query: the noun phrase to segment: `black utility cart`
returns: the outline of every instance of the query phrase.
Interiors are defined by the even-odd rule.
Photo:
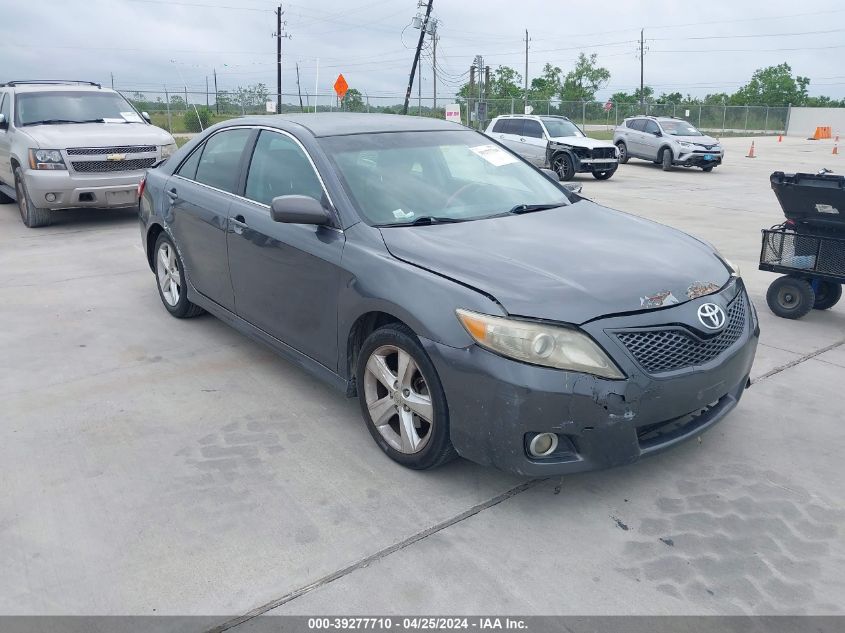
[[[774,172],[769,179],[787,220],[779,225],[762,231],[762,246],[759,269],[784,274],[771,284],[767,293],[767,302],[771,310],[780,317],[794,319],[802,318],[813,309],[829,309],[840,300],[845,279],[845,177],[831,174],[824,170],[816,174]]]

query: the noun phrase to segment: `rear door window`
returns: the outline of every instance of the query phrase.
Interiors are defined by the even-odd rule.
[[[240,128],[216,133],[207,140],[197,167],[195,181],[231,193],[237,193],[239,177],[241,172],[240,165],[245,148],[253,130],[248,128]]]
[[[643,131],[645,122],[645,120],[641,119],[633,119],[628,122],[628,127],[637,131]]]
[[[526,119],[524,125],[523,136],[531,138],[543,138],[543,130],[541,125],[537,120]]]
[[[494,125],[492,132],[495,133],[504,133],[506,125],[507,120],[503,119],[498,119]]]

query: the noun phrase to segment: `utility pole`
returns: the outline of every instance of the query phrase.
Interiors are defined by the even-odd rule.
[[[471,127],[472,119],[472,113],[474,110],[472,106],[472,102],[475,86],[475,74],[476,68],[474,61],[469,70],[469,81],[468,102],[467,123],[468,127]]]
[[[214,83],[215,97],[216,109],[216,113],[219,114],[219,108],[218,91],[217,80],[216,69],[217,68],[213,69]]]
[[[524,84],[524,114],[526,114],[528,110],[528,74],[529,52],[529,34],[527,28],[525,31],[525,61]]]
[[[484,67],[483,57],[479,54],[476,58],[478,83],[478,101],[476,107],[476,121],[477,129],[481,130],[481,102],[482,104],[484,86],[483,85],[484,81],[483,77]]]
[[[286,33],[282,33],[282,29],[286,24],[282,19],[284,12],[280,3],[276,10],[277,24],[276,34],[277,46],[277,88],[276,113],[280,115],[281,111],[282,87],[281,89],[282,75],[282,52],[281,54],[282,39],[286,38],[290,39],[290,35]]]
[[[207,74],[205,78],[206,86],[206,108],[209,109],[210,105],[209,88],[209,84],[208,77]]]
[[[432,57],[432,70],[433,92],[433,109],[436,113],[437,107],[437,79],[436,56],[437,44],[438,36],[436,30],[436,20],[435,23],[435,29],[432,35],[432,42],[433,46]]]
[[[113,91],[114,88],[114,77],[113,73],[110,73],[111,83],[111,87]]]
[[[417,82],[418,88],[418,116],[422,116],[421,92],[422,88],[422,71],[420,67],[419,77]]]
[[[640,64],[641,68],[640,99],[641,110],[644,114],[644,39],[643,35],[644,33],[644,29],[641,29],[640,48]]]
[[[303,106],[302,95],[300,83],[300,78],[298,62],[296,63],[297,83],[297,87],[299,98],[300,107],[300,111],[302,112],[304,111]]]
[[[407,114],[411,92],[424,39],[426,33],[433,4],[433,0],[428,0],[425,16],[420,29],[420,35],[416,49],[408,84],[406,92],[403,110],[403,114]]]

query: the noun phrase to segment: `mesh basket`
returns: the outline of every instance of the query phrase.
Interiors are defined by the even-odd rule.
[[[763,265],[785,268],[832,276],[845,277],[845,239],[803,234],[780,230],[763,230],[763,244],[760,262]]]

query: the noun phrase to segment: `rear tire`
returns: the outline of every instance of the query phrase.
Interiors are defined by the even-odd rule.
[[[356,374],[358,397],[363,417],[370,433],[380,448],[394,461],[410,469],[423,470],[436,468],[458,456],[450,441],[448,410],[445,393],[436,370],[412,330],[402,324],[393,323],[378,329],[366,338],[358,355]]]
[[[625,164],[628,162],[629,158],[626,145],[624,142],[619,142],[616,146],[618,150],[619,154],[619,164]]]
[[[673,155],[671,150],[667,148],[664,148],[661,153],[660,158],[660,163],[663,171],[671,171],[673,164]]]
[[[176,318],[190,318],[198,316],[204,312],[202,308],[189,301],[187,297],[187,277],[182,260],[172,241],[166,233],[162,232],[157,238],[154,249],[154,263],[157,286],[162,303],[169,313]]]
[[[29,228],[35,228],[47,226],[51,223],[52,219],[51,211],[34,205],[31,198],[28,194],[21,169],[17,167],[14,172],[17,202],[22,221]]]
[[[773,313],[781,318],[792,319],[800,319],[813,309],[816,299],[812,285],[806,279],[792,276],[783,276],[774,281],[768,289],[766,298],[769,306]]]
[[[815,293],[815,300],[813,308],[817,310],[826,310],[831,308],[840,301],[843,292],[841,284],[820,280],[818,289]]]

